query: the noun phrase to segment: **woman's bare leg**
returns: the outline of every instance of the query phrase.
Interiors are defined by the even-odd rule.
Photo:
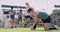
[[[14,20],[11,20],[10,22],[12,27],[15,27]]]
[[[48,30],[48,29],[50,25],[50,23],[44,23],[44,30]]]

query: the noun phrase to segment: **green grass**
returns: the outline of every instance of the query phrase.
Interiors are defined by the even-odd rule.
[[[8,29],[0,28],[0,32],[60,32],[60,30],[54,30],[44,31],[44,28],[40,28],[42,27],[38,28],[34,31],[29,29],[30,28],[18,28]]]

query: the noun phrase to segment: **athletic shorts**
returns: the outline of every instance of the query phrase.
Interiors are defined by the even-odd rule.
[[[25,16],[25,18],[30,18],[32,21],[33,19],[30,15],[26,15],[28,16]]]
[[[11,14],[10,17],[12,19],[14,19],[15,15],[14,17],[14,14]]]
[[[51,20],[50,15],[48,18],[44,20],[42,18],[43,23],[51,23]]]

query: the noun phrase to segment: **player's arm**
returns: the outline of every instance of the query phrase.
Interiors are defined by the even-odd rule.
[[[34,13],[34,21],[33,26],[35,26],[38,22],[37,13]]]

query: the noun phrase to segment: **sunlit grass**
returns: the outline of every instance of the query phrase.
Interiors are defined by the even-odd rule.
[[[44,31],[44,28],[40,28],[42,27],[38,28],[34,31],[29,29],[30,28],[14,28],[10,29],[0,28],[0,32],[60,32],[60,30],[54,30]]]

